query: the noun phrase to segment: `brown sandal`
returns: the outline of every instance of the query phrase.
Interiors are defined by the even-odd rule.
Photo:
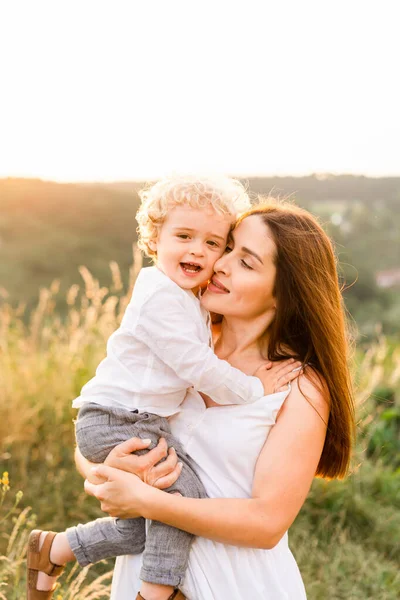
[[[53,596],[55,589],[44,591],[37,590],[37,586],[38,572],[40,571],[52,577],[58,577],[64,570],[65,566],[53,564],[50,560],[50,550],[56,534],[55,532],[44,532],[40,530],[35,530],[30,533],[28,542],[27,559],[27,600],[50,600]],[[46,537],[42,546],[39,551],[39,544],[41,533],[46,533]]]
[[[181,591],[177,589],[172,593],[168,599],[169,600],[186,600],[186,598],[182,593]],[[141,595],[139,591],[137,596],[136,599],[137,600],[145,600]]]

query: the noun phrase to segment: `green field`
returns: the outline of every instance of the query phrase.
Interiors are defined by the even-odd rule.
[[[0,516],[0,598],[19,600],[24,597],[25,545],[28,531],[36,522],[45,528],[60,530],[71,524],[100,516],[97,502],[85,496],[80,477],[75,471],[72,458],[74,443],[71,403],[104,354],[106,339],[117,326],[129,294],[112,295],[85,270],[85,293],[78,299],[71,289],[68,299],[69,309],[65,319],[61,320],[55,311],[54,296],[57,290],[42,290],[40,300],[27,325],[18,311],[5,304],[1,307],[0,364],[0,391],[2,400],[0,408],[1,470],[9,473],[9,487],[3,477]],[[358,350],[355,363],[359,405],[359,437],[351,476],[344,482],[315,481],[311,493],[290,532],[291,545],[303,575],[310,600],[364,600],[369,599],[394,600],[400,597],[400,436],[400,346],[380,336],[367,352]],[[90,572],[74,570],[61,579],[57,600],[91,600],[108,598],[111,564],[95,566]],[[13,508],[18,490],[24,491],[18,505]],[[114,271],[114,288],[120,287],[118,274]],[[132,269],[131,282],[136,277]]]
[[[0,600],[22,600],[25,588],[25,545],[28,532],[35,524],[56,530],[101,515],[97,502],[83,494],[82,480],[73,466],[74,439],[71,403],[105,354],[105,342],[118,325],[142,259],[136,254],[132,266],[132,242],[135,238],[134,216],[138,201],[134,184],[75,186],[36,181],[0,180],[0,476],[7,471],[0,484]],[[346,294],[347,303],[361,330],[353,367],[358,399],[358,441],[351,474],[345,482],[315,481],[310,494],[290,533],[290,543],[302,573],[310,600],[397,600],[400,596],[400,342],[399,338],[400,304],[398,291],[378,290],[373,277],[377,270],[400,266],[400,181],[345,177],[323,181],[312,178],[250,181],[252,191],[268,191],[274,187],[286,193],[297,190],[298,203],[316,211],[335,239],[347,283],[355,266],[360,280]],[[83,571],[74,569],[62,578],[55,600],[96,600],[109,598],[111,561]],[[331,214],[341,214],[345,228],[331,221]]]

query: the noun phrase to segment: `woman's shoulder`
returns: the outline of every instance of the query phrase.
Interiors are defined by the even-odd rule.
[[[308,364],[301,375],[291,383],[291,390],[282,406],[277,418],[282,414],[295,412],[298,417],[303,416],[307,419],[307,415],[313,416],[316,412],[326,424],[328,420],[330,408],[330,397],[328,387],[324,378],[320,375],[316,369]]]

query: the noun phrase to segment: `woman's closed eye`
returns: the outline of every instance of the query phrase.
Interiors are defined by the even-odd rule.
[[[181,239],[188,240],[186,239],[190,239],[190,236],[187,234],[177,234],[177,237]]]
[[[243,259],[241,259],[241,261],[240,261],[242,266],[247,269],[252,270],[253,270],[253,267],[252,267],[246,263],[247,262]]]
[[[240,263],[243,268],[250,270],[254,270],[244,259],[240,259]],[[225,254],[229,253],[233,251],[233,247],[227,245],[225,249]]]

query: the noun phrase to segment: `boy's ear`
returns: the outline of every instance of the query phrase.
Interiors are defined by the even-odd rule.
[[[154,252],[158,251],[157,250],[157,241],[153,239],[154,240],[149,240],[148,245],[150,249]]]

